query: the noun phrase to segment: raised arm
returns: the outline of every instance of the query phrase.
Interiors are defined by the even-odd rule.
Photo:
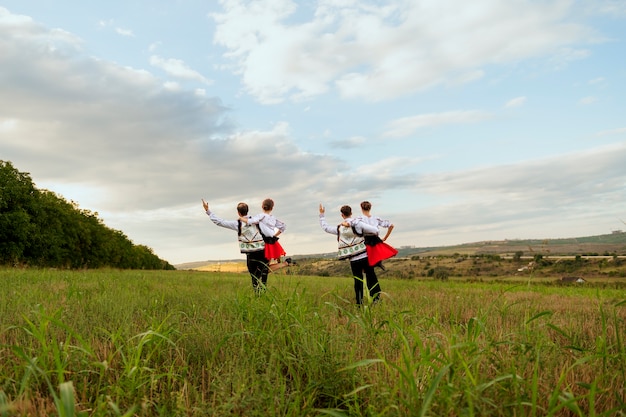
[[[320,203],[319,208],[319,220],[321,228],[326,232],[332,234],[337,235],[338,233],[337,227],[328,225],[325,218],[325,210],[324,206]]]
[[[218,226],[233,230],[238,230],[238,220],[225,220],[218,217],[213,213],[210,210],[208,203],[202,198],[202,204],[204,209],[206,213],[214,224]]]

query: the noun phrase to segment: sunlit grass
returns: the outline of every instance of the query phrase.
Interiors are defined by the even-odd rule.
[[[623,289],[545,286],[528,283],[382,280],[383,303],[356,308],[351,277],[301,277],[283,273],[270,275],[268,290],[260,296],[254,295],[247,274],[170,271],[64,271],[0,269],[0,416],[27,415],[91,416],[153,415],[340,416],[543,416],[547,415],[612,416],[625,414],[626,351],[624,341],[626,310]]]

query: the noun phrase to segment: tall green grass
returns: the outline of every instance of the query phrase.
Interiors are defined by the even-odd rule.
[[[32,415],[87,416],[210,416],[214,415],[291,416],[625,416],[626,351],[624,344],[626,308],[623,291],[609,288],[557,287],[528,284],[382,280],[383,303],[356,308],[351,277],[326,278],[271,274],[267,291],[259,296],[254,294],[246,274],[204,273],[180,271],[65,271],[0,269],[0,416]]]

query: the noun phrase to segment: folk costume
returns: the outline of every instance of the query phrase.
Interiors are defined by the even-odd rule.
[[[383,261],[397,255],[398,251],[380,238],[378,232],[378,227],[388,228],[393,224],[388,220],[384,220],[377,216],[359,216],[352,222],[363,222],[371,226],[375,226],[377,231],[375,234],[367,233],[364,236],[368,257],[369,264],[372,266],[380,266],[382,269],[382,261]]]
[[[279,220],[270,214],[264,213],[259,214],[248,218],[248,225],[258,225],[265,244],[265,256],[270,262],[275,261],[280,262],[281,259],[286,253],[282,246],[278,241],[279,238],[275,235],[278,229],[281,233],[285,231],[286,227],[285,223]]]
[[[363,222],[359,222],[352,226],[331,226],[326,222],[325,215],[320,212],[319,219],[321,228],[326,232],[337,236],[338,246],[338,259],[346,259],[350,261],[351,271],[354,278],[354,287],[357,306],[363,304],[364,288],[364,275],[370,297],[375,301],[379,299],[381,290],[374,268],[368,264],[367,251],[363,233],[376,233],[378,229]]]
[[[240,252],[246,255],[246,264],[251,277],[253,289],[256,291],[263,289],[267,284],[267,280],[269,272],[269,261],[265,256],[265,244],[258,225],[251,225],[239,220],[225,220],[218,217],[208,209],[206,213],[212,222],[218,226],[237,231]]]

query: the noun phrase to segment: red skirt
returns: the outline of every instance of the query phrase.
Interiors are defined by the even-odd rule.
[[[371,246],[366,244],[366,248],[368,257],[368,262],[371,267],[382,261],[390,258],[397,255],[398,251],[391,246],[381,241],[375,245]]]
[[[265,243],[265,255],[266,259],[271,260],[275,259],[280,261],[280,257],[286,255],[286,253],[283,248],[278,241],[274,243]]]

